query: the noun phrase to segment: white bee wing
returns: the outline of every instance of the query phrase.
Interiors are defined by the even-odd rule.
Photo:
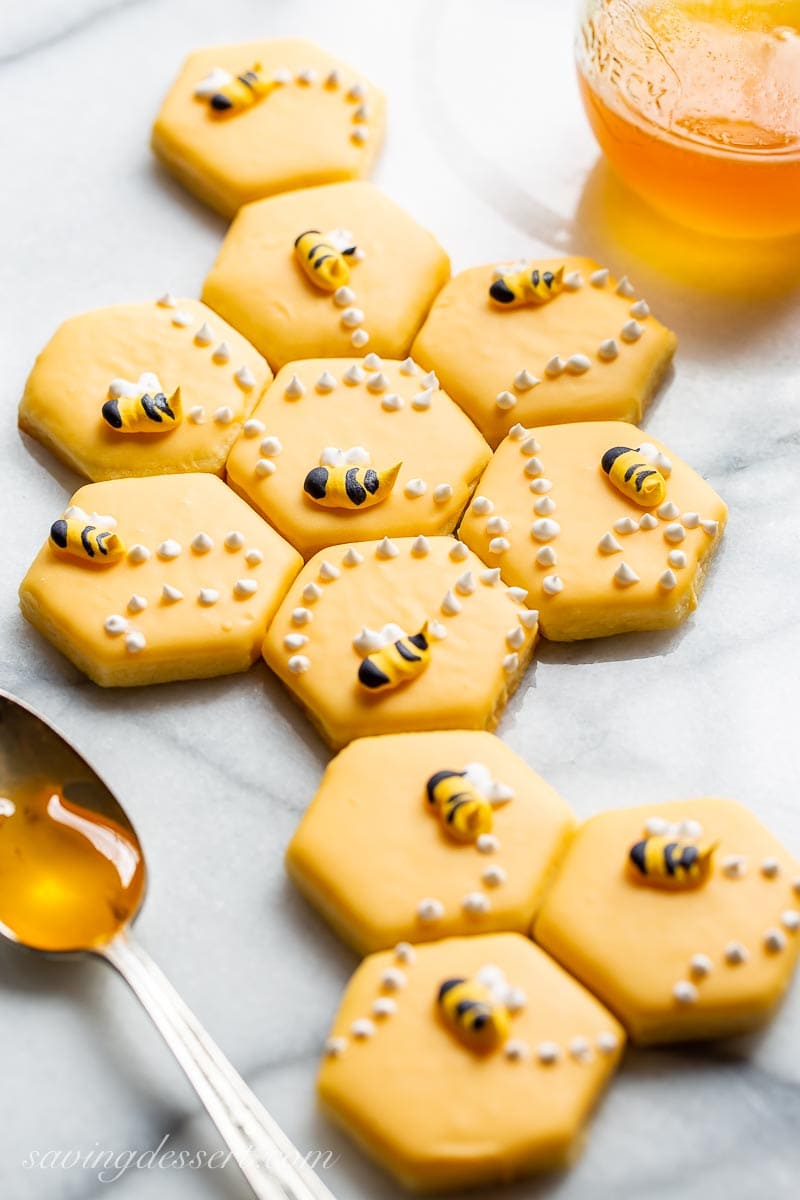
[[[72,519],[86,521],[90,520],[88,514],[81,508],[74,505],[70,505],[65,510],[63,515],[65,519]]]
[[[493,781],[490,771],[485,765],[479,762],[468,763],[464,768],[464,773],[469,782],[484,796],[488,798]]]
[[[355,239],[352,233],[347,229],[337,228],[332,230],[325,235],[325,239],[341,253],[355,248]]]
[[[401,639],[407,637],[407,633],[398,625],[394,623],[388,623],[381,629],[381,635],[383,639],[383,644],[386,645]]]
[[[140,375],[138,382],[139,389],[144,392],[155,393],[164,391],[156,374],[152,372],[145,372]]]
[[[353,639],[353,645],[357,652],[363,656],[373,653],[387,644],[385,639],[381,631],[374,630],[364,626],[358,636]]]
[[[320,455],[320,465],[334,467],[345,465],[345,455],[343,451],[337,447],[325,447]]]
[[[111,380],[108,390],[109,397],[114,398],[125,397],[125,398],[137,396],[140,391],[139,384],[122,378],[116,378]]]
[[[232,81],[233,75],[225,69],[218,67],[213,67],[209,74],[197,84],[194,90],[194,95],[199,98],[207,98]]]
[[[104,529],[116,530],[118,522],[114,516],[92,512],[88,516],[89,522]]]
[[[371,455],[363,446],[354,446],[344,451],[344,462],[348,465],[368,466],[371,462]]]
[[[488,791],[488,799],[493,807],[497,807],[506,803],[514,798],[514,793],[512,789],[506,785],[496,780],[493,780]]]

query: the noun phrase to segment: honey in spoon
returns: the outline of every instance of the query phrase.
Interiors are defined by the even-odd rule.
[[[77,803],[84,784],[51,785],[43,781],[0,794],[0,926],[5,935],[33,948],[53,952],[95,948],[109,942],[135,915],[143,898],[145,875],[143,856],[136,835],[113,818]]]

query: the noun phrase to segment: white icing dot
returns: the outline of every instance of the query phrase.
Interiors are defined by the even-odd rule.
[[[243,535],[240,531],[234,530],[227,533],[224,539],[224,543],[227,549],[232,550],[238,550],[242,548],[245,540]]]
[[[548,1065],[552,1065],[558,1062],[561,1057],[561,1050],[557,1043],[550,1041],[541,1041],[536,1048],[536,1054],[539,1061],[543,1064]]]
[[[603,554],[613,554],[622,551],[622,546],[611,532],[606,532],[599,541],[598,548]]]
[[[127,631],[129,627],[129,622],[125,617],[118,615],[109,615],[104,622],[104,628],[107,633],[112,636],[118,636]]]
[[[582,287],[583,283],[582,277],[578,271],[573,271],[566,274],[563,279],[564,288],[569,291],[577,291]]]
[[[513,601],[521,604],[526,601],[528,594],[528,590],[518,587],[509,587],[506,594]]]
[[[443,640],[447,635],[447,627],[435,619],[434,619],[429,622],[428,628],[428,632],[431,638],[435,640]]]
[[[566,362],[565,368],[569,374],[582,374],[589,370],[592,364],[590,359],[586,355],[580,354],[573,354]]]
[[[609,276],[609,271],[606,267],[595,271],[590,277],[590,282],[592,286],[597,288],[604,287],[608,280]]]
[[[412,396],[411,404],[414,409],[418,411],[425,411],[431,407],[433,393],[432,389],[426,389]]]
[[[771,879],[776,878],[780,872],[780,863],[775,857],[770,857],[764,859],[761,863],[760,868],[762,875]]]
[[[303,587],[302,596],[303,600],[307,603],[312,603],[320,599],[323,594],[321,587],[314,582],[310,582]]]
[[[740,942],[732,941],[726,946],[725,953],[725,958],[728,963],[732,965],[740,965],[746,963],[749,957],[747,949]]]
[[[244,436],[248,438],[256,437],[265,432],[265,424],[259,420],[254,418],[250,418],[244,423],[243,430]]]
[[[539,617],[539,611],[535,609],[526,609],[518,613],[518,618],[523,627],[529,630],[533,629],[538,625]]]
[[[369,353],[364,359],[364,367],[371,371],[379,371],[382,366],[382,360],[376,353]]]
[[[192,315],[184,311],[178,311],[171,317],[172,324],[178,327],[186,327],[192,324],[193,320]]]
[[[194,340],[197,345],[202,346],[211,344],[214,339],[214,333],[208,322],[204,321],[195,334]]]
[[[134,654],[141,652],[146,646],[146,640],[143,634],[138,631],[130,631],[125,636],[125,645],[128,652]]]
[[[353,547],[349,547],[343,556],[342,561],[345,566],[353,567],[363,563],[364,559],[362,555]]]
[[[365,1040],[373,1037],[376,1031],[374,1023],[369,1018],[359,1018],[352,1023],[351,1028],[351,1032],[354,1037],[361,1040]]]
[[[632,568],[623,560],[616,569],[614,573],[614,579],[623,586],[631,586],[641,581],[640,578]]]
[[[381,402],[382,408],[387,411],[400,411],[404,406],[404,400],[398,393],[387,393],[382,397]]]
[[[324,394],[328,394],[334,390],[336,386],[336,379],[329,371],[324,370],[318,378],[315,385],[317,391]]]
[[[741,878],[746,874],[746,860],[743,855],[733,854],[724,857],[721,861],[721,870],[727,877],[736,879]]]
[[[352,333],[350,340],[352,345],[357,349],[361,348],[369,342],[370,336],[368,332],[362,328],[358,328]]]
[[[409,943],[404,941],[398,943],[394,948],[395,957],[401,962],[408,964],[413,964],[416,960],[416,953],[413,946]]]
[[[499,840],[494,834],[480,834],[476,841],[476,847],[479,852],[483,854],[492,854],[497,852],[501,846]]]
[[[224,364],[230,361],[231,353],[227,341],[222,341],[215,349],[212,354],[212,360],[217,363]]]
[[[396,1013],[397,1009],[397,1005],[395,1001],[389,997],[379,997],[373,1002],[372,1009],[373,1015],[379,1018],[384,1019]]]
[[[543,496],[535,501],[534,506],[534,512],[539,515],[550,515],[556,511],[557,505],[549,496]]]
[[[507,538],[500,536],[491,539],[488,548],[491,554],[502,554],[508,551],[510,548],[511,543]]]
[[[469,550],[463,542],[456,540],[449,551],[449,555],[450,559],[457,562],[466,560],[469,556]]]
[[[685,539],[686,532],[682,524],[678,522],[673,522],[665,527],[664,532],[664,536],[665,540],[671,543],[679,543]]]
[[[786,909],[781,916],[781,921],[785,928],[793,932],[800,928],[800,912],[792,909]]]
[[[349,307],[343,310],[340,320],[343,327],[351,329],[356,328],[364,323],[365,315],[362,309],[354,307]]]
[[[202,531],[197,533],[190,543],[192,551],[198,554],[204,554],[210,551],[213,547],[214,543],[210,536],[205,532]]]
[[[313,68],[307,67],[298,71],[296,78],[298,83],[307,87],[316,81],[317,75]]]
[[[495,403],[497,408],[503,411],[507,411],[513,408],[517,402],[517,397],[512,393],[508,391],[502,391],[496,395]]]
[[[254,473],[257,478],[265,478],[276,472],[276,464],[269,459],[259,458],[254,467]]]
[[[214,421],[219,424],[224,425],[228,425],[233,421],[234,417],[233,409],[229,406],[223,406],[214,411]]]
[[[615,290],[617,294],[626,298],[632,298],[635,294],[635,290],[633,286],[630,282],[627,276],[623,275],[618,282]]]
[[[445,482],[436,486],[433,493],[434,502],[443,503],[450,499],[453,494],[453,487]]]
[[[150,550],[142,544],[133,544],[128,551],[128,557],[130,561],[137,564],[147,561],[151,555]]]
[[[305,386],[296,374],[293,374],[289,382],[284,389],[284,397],[291,399],[297,399],[301,397],[305,394]]]
[[[294,651],[300,649],[310,641],[306,635],[294,633],[286,635],[283,642],[285,649]]]
[[[352,364],[343,375],[343,381],[350,385],[355,385],[364,381],[366,377],[366,373],[356,364]]]
[[[624,535],[631,534],[638,531],[638,522],[630,517],[624,517],[614,522],[614,530],[619,533]]]
[[[462,607],[460,602],[451,590],[448,589],[441,604],[441,611],[446,615],[455,615],[461,612]]]
[[[256,383],[255,377],[249,367],[245,363],[237,369],[234,375],[234,380],[243,391],[250,391],[255,387]]]
[[[283,448],[280,439],[274,436],[270,436],[263,439],[260,446],[260,450],[262,454],[268,457],[274,457],[280,455]]]
[[[554,355],[547,362],[544,369],[547,376],[551,378],[556,378],[562,374],[566,365],[565,361],[558,355]]]
[[[424,923],[432,923],[441,919],[444,915],[444,907],[438,899],[432,898],[426,898],[419,902],[417,909],[417,915]]]
[[[674,985],[673,990],[673,996],[678,1003],[687,1005],[694,1004],[698,998],[698,991],[695,985],[687,980],[681,980]]]
[[[548,595],[555,595],[559,593],[563,590],[564,586],[563,580],[556,574],[544,577],[542,584],[542,590]]]
[[[519,390],[526,391],[531,389],[541,382],[539,379],[526,369],[521,369],[514,378],[514,386]]]
[[[769,928],[764,935],[764,945],[767,950],[773,953],[777,953],[782,951],[786,948],[787,942],[786,936],[779,928]]]
[[[679,516],[679,510],[672,500],[667,500],[658,507],[657,511],[657,515],[664,520],[671,520]]]
[[[698,512],[687,512],[682,514],[681,521],[686,529],[693,529],[699,527],[700,519]]]
[[[528,1043],[521,1039],[511,1038],[504,1043],[503,1050],[504,1056],[511,1061],[524,1061],[530,1057],[530,1048]]]
[[[710,536],[716,536],[719,526],[718,520],[709,520],[703,519],[700,523],[701,528]]]
[[[685,568],[688,560],[686,554],[680,550],[671,550],[667,556],[667,560],[671,567],[678,568]]]
[[[192,406],[188,412],[188,418],[191,423],[199,425],[205,423],[205,410],[203,406]]]
[[[335,305],[339,307],[345,308],[353,304],[357,298],[355,292],[347,286],[340,286],[333,294],[332,298]]]
[[[611,1054],[615,1052],[619,1045],[619,1038],[613,1031],[603,1031],[597,1035],[596,1042],[597,1049],[604,1054]]]
[[[643,326],[633,318],[625,324],[620,331],[620,335],[624,341],[632,343],[638,340],[644,331]]]
[[[397,557],[399,553],[397,546],[388,537],[384,537],[378,544],[375,551],[377,558],[390,559]]]
[[[237,580],[234,584],[233,591],[235,596],[241,598],[252,596],[258,589],[258,581],[251,579],[242,578]]]
[[[601,360],[608,362],[615,360],[618,356],[619,352],[619,348],[615,339],[612,338],[602,341],[598,347],[598,355]]]
[[[512,652],[503,658],[503,669],[508,674],[513,674],[519,669],[519,657],[516,652]]]
[[[506,872],[501,866],[493,865],[488,867],[482,872],[481,879],[488,887],[497,887],[502,885],[506,879]]]
[[[526,437],[527,433],[526,427],[520,423],[516,423],[510,428],[508,435],[509,439],[516,442],[521,440]]]
[[[527,476],[532,477],[537,477],[542,475],[543,471],[543,466],[539,458],[534,456],[527,461],[524,466],[524,471]]]
[[[399,372],[404,375],[409,376],[415,376],[418,372],[418,368],[412,357],[408,357],[399,365]]]
[[[138,594],[133,594],[129,599],[127,605],[128,610],[132,613],[137,613],[142,611],[147,607],[148,603],[147,598]]]
[[[570,1056],[578,1062],[588,1062],[592,1060],[593,1056],[593,1051],[589,1039],[584,1036],[576,1036],[570,1040],[568,1048]]]
[[[180,555],[182,548],[178,542],[173,539],[167,539],[159,545],[157,549],[157,553],[159,557],[167,560],[171,560],[176,558]]]
[[[307,671],[311,665],[308,657],[297,653],[289,658],[287,664],[289,671],[294,674],[301,674]]]
[[[690,971],[693,976],[697,978],[704,978],[708,976],[713,969],[713,962],[707,954],[699,953],[692,956],[690,963]]]
[[[156,304],[161,307],[168,308],[174,308],[177,306],[177,302],[174,296],[170,292],[166,292],[156,300]]]
[[[366,385],[368,390],[374,393],[379,394],[383,392],[388,388],[389,382],[383,371],[379,371],[368,379]]]
[[[639,318],[646,318],[650,313],[650,308],[646,301],[642,299],[633,304],[629,310],[632,317]]]
[[[648,531],[658,527],[658,520],[650,513],[645,513],[641,518],[639,522],[639,529]]]
[[[347,1039],[340,1037],[329,1037],[324,1044],[324,1051],[327,1057],[337,1058],[341,1056],[347,1048],[348,1044]]]
[[[551,540],[558,536],[560,532],[560,525],[556,522],[548,518],[543,518],[534,521],[531,527],[531,535],[536,541],[546,542]]]
[[[677,584],[677,577],[671,569],[667,569],[659,576],[659,585],[665,590],[672,590]]]
[[[334,581],[340,577],[340,570],[334,564],[324,559],[320,566],[319,574],[319,578],[326,582]]]
[[[486,515],[494,512],[494,505],[492,501],[485,496],[479,495],[473,500],[472,507],[472,512],[477,515]]]
[[[476,589],[476,585],[472,571],[468,571],[459,577],[455,584],[455,590],[461,595],[468,596],[474,593]],[[451,558],[453,556],[451,551]]]
[[[526,438],[519,447],[521,453],[533,455],[538,454],[542,447],[534,435]]]
[[[529,485],[530,491],[536,494],[545,494],[552,490],[553,485],[551,480],[544,477],[540,477],[533,479]]]
[[[162,600],[166,603],[170,604],[175,603],[183,599],[183,592],[179,589],[171,585],[165,584],[162,588]]]
[[[428,539],[421,535],[416,538],[411,547],[411,554],[417,557],[424,557],[430,552],[430,545]]]
[[[510,649],[516,650],[521,648],[525,641],[525,631],[522,625],[518,625],[506,633],[506,642]]]
[[[198,593],[198,600],[200,604],[207,607],[212,606],[218,602],[219,598],[219,593],[216,589],[210,588],[201,588]]]
[[[407,976],[402,970],[396,967],[390,967],[386,969],[381,978],[381,985],[386,991],[395,992],[403,989],[407,983]]]
[[[488,897],[479,892],[471,892],[466,895],[462,902],[462,907],[465,912],[474,915],[481,915],[487,913],[491,907]]]
[[[500,581],[501,573],[500,568],[491,568],[481,572],[479,577],[482,584],[489,586],[494,586]]]
[[[508,520],[499,516],[491,516],[486,524],[486,532],[489,534],[505,534],[510,530],[511,526]]]

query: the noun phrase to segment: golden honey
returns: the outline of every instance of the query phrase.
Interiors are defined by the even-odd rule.
[[[41,785],[0,797],[0,927],[15,940],[41,950],[62,951],[93,947],[106,943],[135,915],[143,896],[145,877],[142,855],[134,835],[113,820],[74,803],[58,787]]]
[[[578,34],[577,61],[582,98],[595,136],[618,175],[654,207],[677,221],[717,235],[759,237],[785,235],[800,231],[800,0],[764,0],[748,3],[735,0],[601,0],[587,4]]]

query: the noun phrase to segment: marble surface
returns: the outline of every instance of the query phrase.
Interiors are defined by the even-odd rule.
[[[741,798],[800,852],[795,743],[800,697],[796,538],[800,534],[797,246],[719,246],[661,223],[617,187],[601,164],[580,110],[571,67],[572,5],[536,0],[495,0],[491,7],[468,0],[271,0],[29,0],[0,10],[0,107],[4,132],[1,457],[3,481],[2,683],[47,713],[93,761],[128,808],[146,844],[152,880],[138,935],[293,1138],[304,1148],[332,1149],[342,1157],[325,1177],[339,1200],[395,1200],[401,1193],[314,1111],[313,1082],[317,1053],[354,961],[283,877],[282,852],[327,760],[325,748],[261,663],[243,677],[107,694],[85,681],[19,618],[15,589],[52,518],[79,481],[15,429],[14,410],[32,359],[60,320],[83,308],[173,291],[197,294],[225,227],[157,168],[148,151],[148,127],[179,59],[192,46],[273,34],[307,33],[365,70],[389,92],[391,128],[376,180],[442,238],[457,267],[557,249],[584,251],[628,275],[681,340],[674,374],[645,425],[703,472],[731,505],[730,526],[698,612],[676,633],[543,648],[498,731],[585,816],[607,806],[715,793]],[[217,1148],[217,1136],[135,1001],[101,963],[49,963],[0,945],[0,1195],[11,1200],[92,1200],[110,1186],[120,1198],[241,1200],[247,1193],[233,1167],[223,1171],[129,1171],[112,1185],[86,1169],[42,1170],[24,1165],[35,1149],[149,1150],[169,1134],[171,1148]],[[631,1054],[595,1118],[584,1156],[569,1174],[503,1191],[509,1199],[604,1200],[627,1192],[695,1200],[795,1197],[800,1166],[800,989],[795,988],[772,1026],[759,1037],[712,1047]]]

